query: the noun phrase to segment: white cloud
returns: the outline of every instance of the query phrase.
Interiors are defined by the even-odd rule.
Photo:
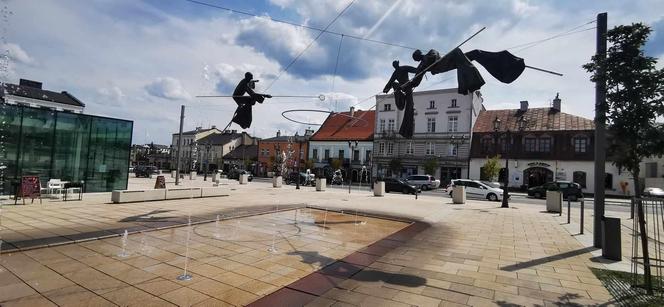
[[[190,94],[186,91],[179,80],[171,77],[164,77],[162,78],[158,78],[149,84],[145,86],[146,91],[151,95],[157,97],[163,98],[171,100],[186,100],[190,98]]]
[[[2,46],[2,50],[4,50],[8,52],[10,60],[18,63],[27,64],[32,64],[35,62],[33,58],[30,57],[26,51],[17,44],[13,43],[7,43]]]

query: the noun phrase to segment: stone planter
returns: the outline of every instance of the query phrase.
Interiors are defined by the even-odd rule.
[[[453,203],[456,204],[465,204],[466,200],[466,195],[465,186],[454,186],[453,188],[452,195]]]
[[[190,173],[190,180],[195,180],[197,176],[196,174],[197,173],[193,171],[191,172]]]
[[[176,178],[177,174],[178,173],[174,170],[172,171],[171,172],[171,178]]]
[[[272,178],[273,188],[281,188],[282,186],[283,179],[282,176],[277,176]]]
[[[239,176],[239,184],[244,185],[244,184],[248,184],[249,180],[249,175],[247,174],[242,174],[240,175]]]
[[[546,208],[548,212],[551,212],[560,213],[562,209],[562,193],[558,191],[546,191]]]
[[[385,182],[383,181],[379,181],[374,184],[373,193],[374,191],[374,196],[376,196],[381,197],[385,195]]]
[[[325,191],[326,185],[326,178],[316,178],[316,191]]]

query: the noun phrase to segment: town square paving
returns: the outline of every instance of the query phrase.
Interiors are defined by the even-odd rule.
[[[200,306],[306,304],[314,306],[358,305],[363,306],[525,306],[614,304],[613,298],[592,272],[590,268],[607,268],[606,264],[568,230],[557,215],[544,212],[536,206],[513,203],[511,208],[503,210],[497,202],[469,201],[463,205],[453,205],[447,196],[414,196],[391,193],[383,197],[374,197],[365,191],[335,189],[317,193],[311,186],[297,190],[289,185],[277,190],[269,184],[256,182],[241,186],[235,181],[226,181],[219,188],[228,190],[226,197],[120,204],[110,204],[110,193],[85,194],[83,201],[48,200],[24,206],[3,205],[0,233],[12,250],[3,249],[0,259],[0,306],[138,306]],[[188,269],[194,279],[180,282],[174,278],[184,272],[189,215],[192,221]],[[118,256],[122,251],[121,229],[129,229],[126,257]],[[153,181],[132,179],[132,188],[148,188]],[[210,186],[209,181],[184,181],[188,185]],[[311,286],[322,279],[327,286]],[[277,253],[267,252],[274,242]],[[66,242],[54,239],[60,237],[75,239]],[[347,268],[346,273],[340,274],[338,268]],[[16,242],[31,242],[24,246]]]

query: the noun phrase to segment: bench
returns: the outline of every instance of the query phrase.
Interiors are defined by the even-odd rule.
[[[196,198],[200,198],[201,196],[201,188],[199,187],[193,187],[189,188],[169,188],[165,189],[165,199],[175,199]]]
[[[147,190],[116,190],[112,191],[111,200],[114,203],[137,202],[145,201],[164,200],[166,197],[166,189],[149,189]]]

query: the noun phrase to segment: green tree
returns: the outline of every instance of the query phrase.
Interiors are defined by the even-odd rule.
[[[334,170],[340,169],[342,164],[342,161],[339,159],[333,159],[331,162],[331,166],[333,169]]]
[[[481,169],[481,180],[495,181],[497,180],[499,173],[502,167],[500,164],[500,155],[496,155],[496,156],[489,158],[485,163]]]
[[[400,174],[402,170],[402,163],[401,159],[397,158],[393,158],[389,163],[390,170],[392,171],[393,175]]]
[[[649,27],[639,23],[634,24],[618,26],[608,31],[607,38],[610,45],[605,59],[593,55],[591,62],[583,66],[588,72],[592,73],[591,80],[600,82],[605,79],[607,87],[606,99],[607,103],[607,129],[612,140],[608,146],[607,156],[618,168],[627,170],[634,177],[635,196],[640,197],[642,188],[638,179],[640,174],[639,163],[647,157],[664,155],[664,127],[656,122],[658,117],[664,116],[664,70],[656,69],[657,59],[644,55],[643,48],[651,31]],[[606,74],[601,74],[602,67]]]
[[[284,155],[283,153],[276,151],[272,165],[272,170],[274,174],[275,177],[282,176],[283,171],[285,162]]]
[[[433,175],[438,167],[439,166],[438,161],[434,158],[430,158],[426,160],[425,160],[423,164],[423,169],[424,167],[425,174]]]

